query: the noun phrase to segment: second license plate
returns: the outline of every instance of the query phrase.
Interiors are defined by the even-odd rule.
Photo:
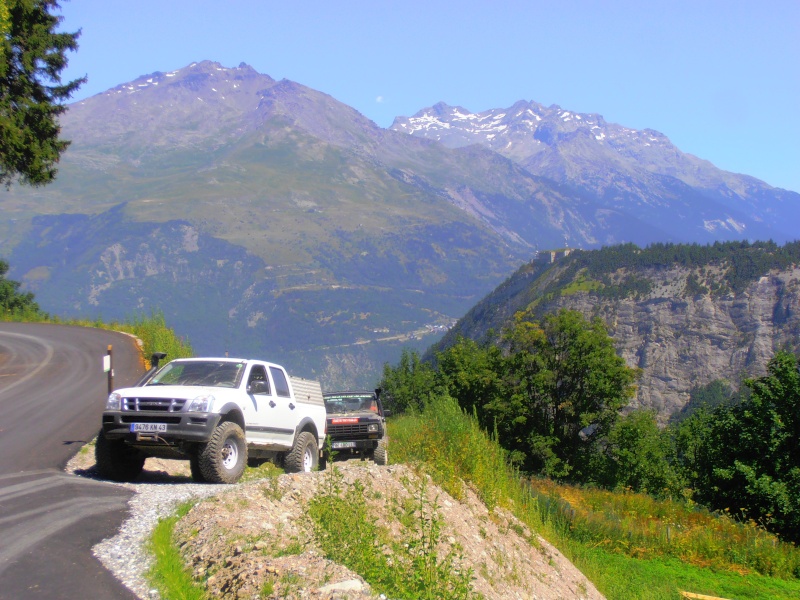
[[[355,448],[356,446],[356,442],[332,442],[331,447],[335,449],[340,448]]]

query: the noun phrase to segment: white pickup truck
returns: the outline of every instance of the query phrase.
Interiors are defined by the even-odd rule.
[[[173,360],[159,369],[153,369],[134,387],[116,390],[108,396],[95,449],[97,471],[101,476],[118,481],[131,481],[141,474],[146,457],[189,459],[193,479],[198,482],[231,483],[239,479],[249,458],[281,461],[288,472],[310,471],[317,468],[326,430],[326,412],[319,382],[288,376],[283,366],[263,361],[225,358],[189,358]],[[155,366],[162,355],[154,355]]]

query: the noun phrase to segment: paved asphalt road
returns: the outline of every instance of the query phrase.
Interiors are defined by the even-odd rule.
[[[96,329],[44,324],[0,323],[0,600],[50,599],[71,599],[128,600],[136,597],[118,582],[92,555],[91,546],[114,534],[127,514],[128,491],[116,486],[64,474],[61,470],[71,456],[96,435],[107,392],[107,376],[103,371],[103,360],[109,344],[113,345],[115,388],[134,384],[143,370],[136,345],[130,336]]]

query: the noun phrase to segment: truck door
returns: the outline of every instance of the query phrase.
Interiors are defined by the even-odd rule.
[[[287,434],[282,429],[281,423],[285,422],[288,416],[283,414],[289,410],[287,403],[276,395],[276,389],[269,377],[265,366],[257,364],[252,366],[249,376],[247,390],[254,410],[249,412],[246,425],[248,442],[270,446],[279,445],[283,446]],[[295,434],[292,428],[291,437]]]
[[[276,407],[274,427],[277,438],[287,448],[292,446],[296,427],[299,420],[301,411],[291,393],[287,377],[283,369],[279,367],[270,365],[269,371],[274,387]]]

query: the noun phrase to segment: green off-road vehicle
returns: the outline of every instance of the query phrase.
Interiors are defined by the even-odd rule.
[[[338,458],[359,457],[372,460],[379,465],[388,465],[388,442],[385,419],[390,413],[384,410],[380,398],[380,388],[373,391],[343,391],[323,394],[327,417],[327,433],[329,440],[331,453]]]

